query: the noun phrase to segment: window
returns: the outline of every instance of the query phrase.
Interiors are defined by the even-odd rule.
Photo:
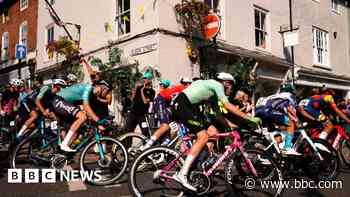
[[[9,54],[9,36],[8,32],[4,32],[6,33],[3,33],[2,38],[2,43],[1,47],[2,45],[1,52],[1,61],[5,61],[8,60]]]
[[[46,32],[46,43],[47,45],[53,42],[54,42],[54,25],[51,25],[47,27]],[[48,59],[53,59],[54,55],[53,53],[47,53]]]
[[[28,1],[30,0],[20,0],[20,11],[25,10],[28,6]]]
[[[49,26],[47,29],[47,44],[52,43],[54,40],[54,26],[52,25],[53,26]]]
[[[217,0],[207,0],[203,1],[209,6],[209,8],[213,9],[215,12],[218,7],[219,1]]]
[[[254,10],[255,20],[255,46],[261,48],[266,49],[267,47],[267,41],[268,37],[267,28],[267,21],[266,23],[267,17],[267,11],[265,11],[259,8],[255,8]]]
[[[8,9],[4,9],[6,10],[3,10],[3,12],[1,16],[2,23],[4,24],[9,21],[10,17],[9,19],[9,14]]]
[[[19,38],[19,44],[21,44],[27,46],[27,42],[28,30],[28,26],[26,21],[24,22],[20,25],[19,36],[20,40]]]
[[[315,27],[313,27],[313,48],[314,60],[314,64],[318,65],[327,66],[329,65],[329,59],[328,61],[329,55],[329,41],[328,32],[327,32]]]
[[[130,19],[130,0],[118,0],[118,11],[116,19],[117,21],[118,32],[118,36],[124,35],[125,34],[130,33],[130,28],[131,24]]]
[[[332,11],[334,11],[338,13],[339,13],[339,0],[331,0],[331,5]]]

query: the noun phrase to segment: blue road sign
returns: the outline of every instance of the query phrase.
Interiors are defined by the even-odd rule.
[[[25,59],[27,55],[27,49],[25,45],[17,44],[16,47],[16,58],[20,60]]]

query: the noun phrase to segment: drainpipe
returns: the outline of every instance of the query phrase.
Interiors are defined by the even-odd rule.
[[[294,57],[294,46],[291,46],[291,56],[292,72],[292,84],[295,85],[295,65],[294,60],[295,62]],[[292,10],[293,12],[292,7],[292,0],[289,0],[289,18],[290,28],[290,32],[294,31],[293,30],[293,19]]]

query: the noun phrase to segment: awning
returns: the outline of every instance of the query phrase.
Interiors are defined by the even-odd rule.
[[[277,65],[287,67],[289,68],[292,64],[285,59],[276,56],[265,52],[250,50],[237,46],[236,46],[221,42],[217,42],[217,47],[218,51],[229,53],[240,56],[245,57],[252,58],[260,62],[265,62],[273,65]]]

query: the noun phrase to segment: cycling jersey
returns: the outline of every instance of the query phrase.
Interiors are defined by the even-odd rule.
[[[176,86],[164,89],[165,90],[160,91],[159,95],[164,98],[165,101],[167,102],[171,102],[172,98],[176,95],[181,92],[185,89],[185,86],[183,85],[180,85]]]
[[[304,110],[306,111],[312,116],[316,119],[321,121],[325,120],[325,114],[328,115],[332,113],[331,111],[335,109],[336,105],[332,96],[330,95],[314,95],[304,100],[303,107],[304,105]]]
[[[35,100],[38,101],[39,99],[42,103],[44,108],[49,108],[50,106],[50,101],[57,95],[52,92],[52,87],[47,85],[45,86],[43,86],[40,90]]]
[[[83,103],[89,103],[90,97],[92,94],[92,86],[87,84],[76,84],[69,87],[62,89],[57,95],[61,97],[69,103],[79,105]]]
[[[256,112],[256,116],[260,117],[264,122],[271,123],[269,122],[274,123],[280,125],[288,125],[289,122],[288,109],[290,106],[294,107],[296,106],[296,102],[293,95],[291,93],[283,92],[285,93],[281,93],[269,96],[270,97],[260,99],[257,103]]]
[[[215,80],[198,80],[194,82],[190,86],[183,91],[183,92],[187,97],[191,103],[192,104],[199,104],[208,101],[211,97],[215,97],[220,101],[224,103],[228,103],[228,99],[224,91],[224,86],[219,82]]]

